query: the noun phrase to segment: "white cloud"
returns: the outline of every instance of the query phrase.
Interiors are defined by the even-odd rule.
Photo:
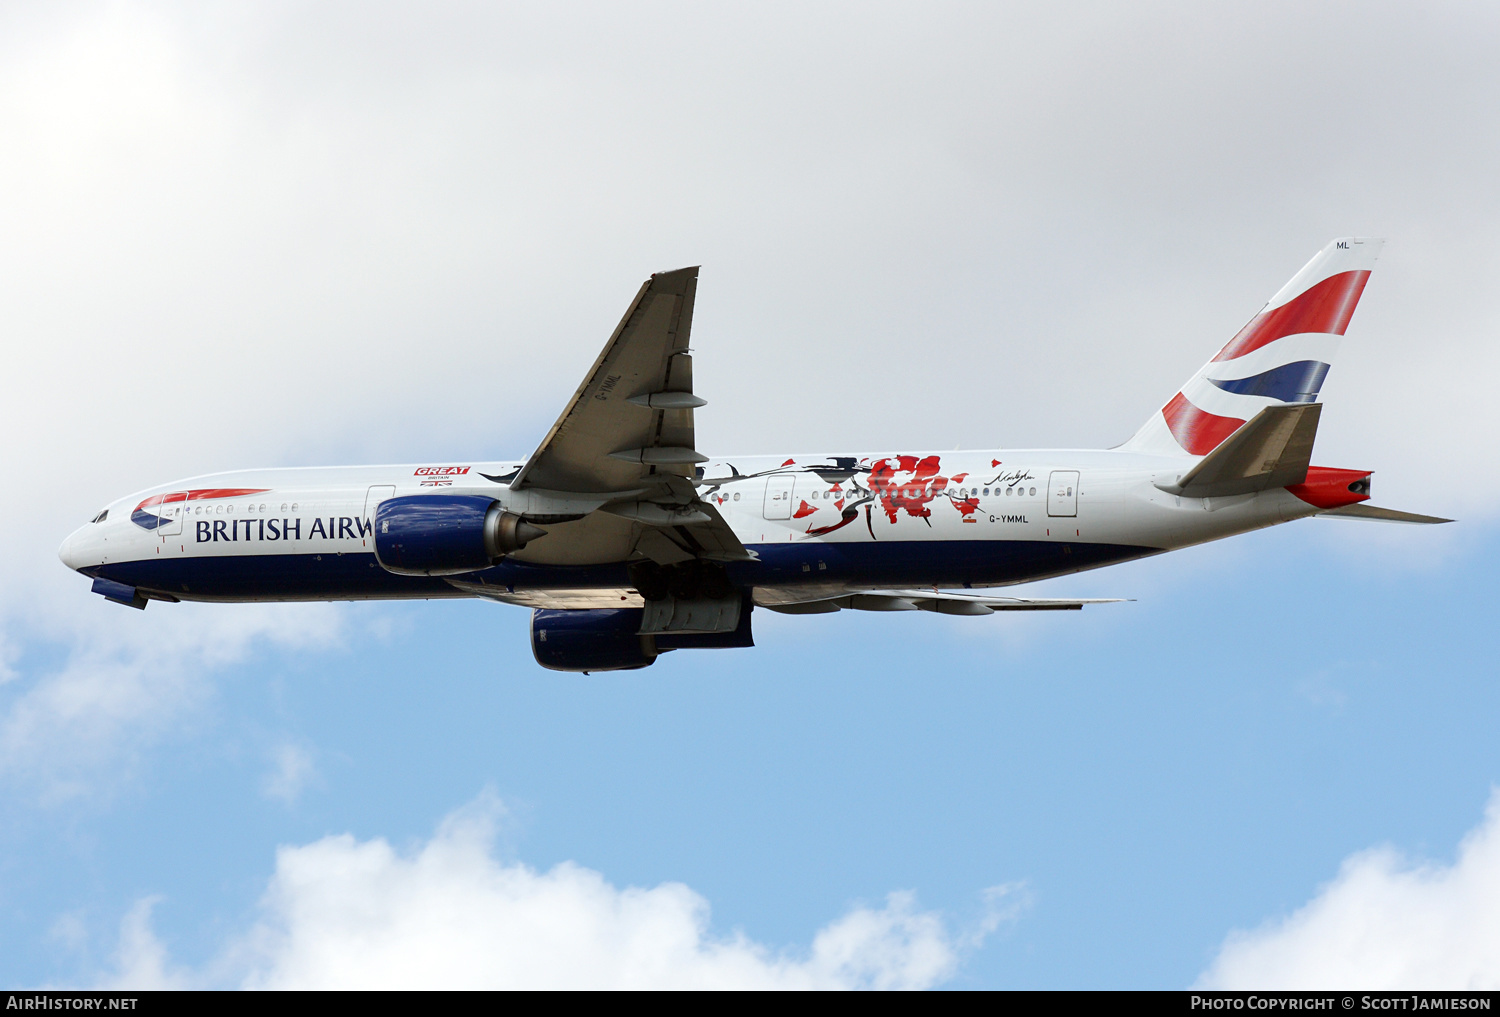
[[[117,969],[110,981],[112,985],[143,991],[180,989],[189,987],[189,982],[182,974],[169,971],[169,960],[166,949],[151,929],[150,921],[152,911],[161,898],[154,895],[137,901],[122,921],[116,956]]]
[[[47,939],[71,951],[81,951],[88,943],[88,932],[84,914],[80,911],[71,911],[57,917],[48,929]]]
[[[1388,846],[1363,852],[1346,859],[1336,878],[1293,915],[1254,931],[1232,933],[1197,985],[1202,988],[1243,989],[1500,990],[1500,791],[1495,792],[1481,824],[1463,839],[1453,865],[1409,861]]]
[[[317,771],[312,754],[306,747],[288,742],[276,746],[272,752],[272,769],[262,781],[262,792],[266,797],[290,804],[296,800],[308,783],[317,777]]]
[[[1002,924],[1015,921],[1027,903],[1025,888],[1018,884],[986,890],[983,915],[969,929],[951,930],[939,914],[918,909],[912,893],[892,893],[881,907],[856,907],[817,932],[808,951],[776,951],[741,934],[714,936],[709,927],[709,902],[682,883],[667,883],[648,889],[614,887],[599,873],[568,862],[543,872],[495,857],[492,835],[503,809],[489,794],[448,817],[430,840],[404,853],[381,838],[363,841],[346,834],[280,850],[258,922],[198,973],[176,971],[148,925],[151,900],[138,903],[122,924],[118,969],[103,982],[125,988],[164,984],[229,985],[263,989],[564,988],[923,989],[952,978],[964,957]]]
[[[212,674],[263,646],[309,649],[336,645],[342,636],[345,613],[336,605],[152,605],[142,614],[88,597],[67,637],[68,655],[57,669],[36,668],[29,676],[6,685],[0,697],[0,777],[35,789],[44,799],[59,800],[90,793],[128,774],[138,753],[203,705],[213,694]]]

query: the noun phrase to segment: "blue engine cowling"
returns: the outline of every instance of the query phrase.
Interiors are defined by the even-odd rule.
[[[484,496],[450,495],[415,495],[387,499],[378,505],[373,524],[376,559],[389,572],[406,575],[450,575],[482,570],[546,532],[503,510],[495,500]]]
[[[534,610],[532,619],[531,634],[533,654],[538,664],[551,670],[581,672],[639,669],[654,663],[657,653],[653,637],[638,634],[643,612],[638,608],[583,610]]]
[[[565,610],[538,609],[533,612],[531,631],[533,654],[538,664],[551,670],[581,672],[637,669],[651,665],[659,654],[674,649],[700,648],[705,649],[750,647],[754,645],[750,625],[752,605],[747,595],[738,626],[734,632],[693,634],[677,633],[639,634],[644,611],[639,608]]]

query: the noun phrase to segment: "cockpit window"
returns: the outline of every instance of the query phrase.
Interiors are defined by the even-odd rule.
[[[95,523],[101,523],[107,520],[108,513],[108,509],[104,509],[90,522]]]

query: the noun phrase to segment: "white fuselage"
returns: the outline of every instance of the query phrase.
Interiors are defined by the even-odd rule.
[[[625,570],[640,530],[623,519],[602,526],[600,500],[508,487],[520,462],[252,470],[197,477],[149,489],[112,503],[103,521],[84,525],[70,536],[59,553],[67,565],[89,575],[134,587],[153,599],[228,601],[375,599],[486,595],[534,606],[614,606],[640,603]],[[1193,460],[1120,451],[1004,450],[900,455],[729,457],[704,464],[695,483],[699,497],[715,506],[754,559],[729,565],[731,579],[768,605],[856,590],[910,587],[995,587],[1078,571],[1207,541],[1315,514],[1319,510],[1283,488],[1221,498],[1185,498],[1165,492]],[[391,574],[375,559],[372,519],[381,500],[417,494],[479,495],[509,511],[543,520],[548,533],[487,570],[463,576],[411,576]]]

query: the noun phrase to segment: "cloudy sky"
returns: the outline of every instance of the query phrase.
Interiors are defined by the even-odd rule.
[[[0,585],[0,982],[8,986],[616,985],[925,987],[1500,986],[1500,756],[1493,575],[1500,562],[1497,366],[1500,187],[1500,14],[1479,4],[1249,4],[11,4],[0,6],[0,402],[10,544]],[[58,543],[109,499],[172,478],[241,467],[526,456],[650,271],[702,264],[695,325],[700,447],[726,453],[1113,445],[1123,440],[1332,236],[1389,238],[1327,386],[1317,462],[1374,470],[1377,503],[1460,518],[1440,530],[1314,520],[1034,588],[1039,593],[1135,598],[1066,618],[762,617],[755,650],[672,654],[644,672],[579,678],[540,671],[529,658],[525,611],[477,603],[116,608],[55,560]]]

